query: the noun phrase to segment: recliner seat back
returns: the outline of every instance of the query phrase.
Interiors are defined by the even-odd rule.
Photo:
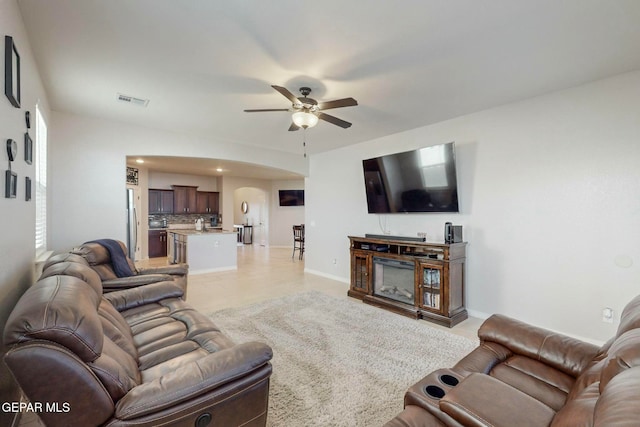
[[[88,263],[98,274],[103,281],[107,280],[116,279],[117,277],[113,267],[111,257],[109,251],[103,246],[97,243],[85,243],[78,248],[74,249],[73,253],[82,256]],[[127,249],[124,243],[119,241],[118,242],[126,257],[127,263],[134,274],[137,274],[137,270],[131,259],[127,255]]]

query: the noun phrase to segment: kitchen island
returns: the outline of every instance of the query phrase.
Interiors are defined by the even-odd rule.
[[[202,231],[183,229],[168,229],[168,254],[170,263],[188,263],[190,274],[198,274],[237,269],[237,234],[233,231],[225,231],[218,229],[210,229]]]

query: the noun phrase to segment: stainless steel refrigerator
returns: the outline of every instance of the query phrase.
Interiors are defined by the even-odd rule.
[[[127,188],[127,242],[128,254],[131,260],[135,261],[135,257],[138,241],[138,219],[135,200],[135,191],[131,188]]]

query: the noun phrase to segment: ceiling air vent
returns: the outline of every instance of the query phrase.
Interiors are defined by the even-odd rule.
[[[131,96],[118,93],[117,96],[117,100],[121,102],[129,103],[135,105],[143,107],[147,107],[149,101],[148,99],[144,99],[138,98]]]

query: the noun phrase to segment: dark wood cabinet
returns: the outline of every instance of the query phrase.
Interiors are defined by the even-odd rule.
[[[370,286],[369,278],[371,274],[371,265],[372,255],[370,251],[351,250],[351,287],[347,294],[350,296],[362,299],[364,296],[369,294]]]
[[[196,213],[208,214],[211,213],[219,213],[219,192],[208,192],[198,191],[196,198]]]
[[[149,230],[148,235],[148,253],[149,258],[162,257],[167,257],[167,230]]]
[[[172,190],[149,189],[148,193],[149,205],[149,214],[170,214],[174,212],[174,194]]]
[[[173,185],[174,203],[174,214],[191,213],[197,213],[197,187],[191,186],[185,186]]]
[[[350,236],[351,270],[351,281],[348,295],[362,300],[366,303],[390,310],[403,315],[427,320],[450,327],[464,320],[468,317],[464,304],[464,267],[466,256],[466,243],[445,244],[377,238],[356,237]]]

